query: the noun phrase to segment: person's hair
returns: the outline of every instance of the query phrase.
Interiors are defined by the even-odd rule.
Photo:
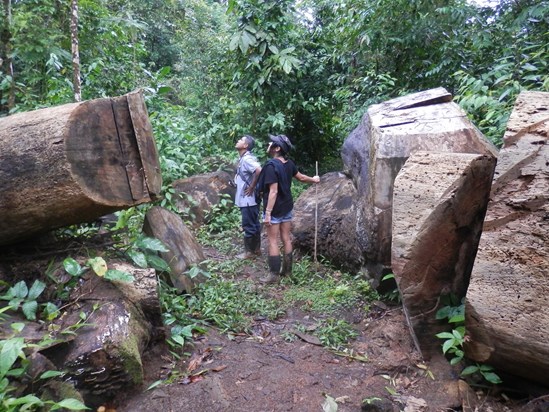
[[[245,140],[248,147],[248,149],[250,152],[253,148],[255,144],[255,140],[252,136],[248,135],[245,135],[243,136]]]

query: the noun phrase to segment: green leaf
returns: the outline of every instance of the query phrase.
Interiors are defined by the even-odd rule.
[[[86,410],[91,408],[86,407],[83,403],[76,399],[72,398],[67,398],[55,404],[54,405],[51,410],[55,410],[58,409],[63,408],[71,410]]]
[[[6,400],[5,403],[9,406],[24,405],[27,407],[26,410],[30,410],[28,407],[35,405],[43,405],[44,403],[40,399],[33,395],[25,395],[27,396],[16,398],[11,398]]]
[[[21,298],[15,298],[17,299],[12,299],[8,304],[8,306],[12,308],[13,310],[17,310],[22,302],[25,300]]]
[[[450,348],[454,347],[454,343],[456,343],[452,340],[448,340],[444,342],[442,349],[443,349],[443,353],[445,354]]]
[[[443,332],[436,334],[436,337],[443,339],[454,339],[454,335],[452,333],[446,332]]]
[[[462,358],[462,357],[457,356],[455,357],[450,360],[450,364],[453,365],[455,365],[461,362]]]
[[[50,321],[54,319],[58,316],[59,316],[59,310],[57,306],[51,302],[47,302],[44,308],[43,312],[43,316],[45,316],[46,320]]]
[[[42,293],[46,286],[46,284],[38,280],[35,280],[35,281],[31,287],[28,294],[27,299],[32,300],[36,300],[37,297]]]
[[[148,255],[146,256],[148,264],[152,267],[157,270],[166,272],[170,272],[171,270],[169,266],[164,259],[161,258],[155,255]]]
[[[90,259],[86,262],[98,276],[103,277],[107,271],[108,270],[107,265],[105,261],[102,257],[97,257]]]
[[[144,249],[152,251],[165,252],[169,252],[170,250],[159,240],[155,238],[145,237],[142,238],[135,242],[135,246],[139,247],[140,249]]]
[[[464,368],[460,375],[463,376],[465,376],[473,374],[477,372],[478,371],[478,367],[474,365],[470,365],[472,366],[466,366],[468,367]]]
[[[11,292],[12,296],[17,298],[24,299],[27,297],[28,292],[28,288],[25,282],[24,281],[20,281],[10,289],[8,293]]]
[[[183,336],[179,335],[175,335],[176,336],[172,336],[171,340],[172,338],[173,341],[181,346],[184,346],[185,342],[185,340]]]
[[[24,329],[25,325],[24,323],[20,322],[14,322],[16,323],[11,323],[10,327],[15,331],[19,333]]]
[[[158,386],[163,383],[163,380],[158,380],[154,382],[145,390],[147,391],[152,389]]]
[[[139,251],[135,250],[132,249],[127,252],[132,261],[137,265],[142,268],[147,268],[148,266],[146,257],[144,253]]]
[[[64,374],[65,373],[58,371],[50,370],[45,372],[40,375],[39,379],[48,379],[54,377],[63,376]]]
[[[132,282],[135,280],[134,276],[127,272],[118,270],[108,270],[105,274],[104,278],[113,281]]]
[[[235,33],[232,37],[229,45],[229,49],[230,51],[234,51],[239,45],[240,37],[240,33]]]
[[[492,372],[484,372],[486,373],[482,373],[483,377],[489,382],[495,384],[503,383],[502,382],[502,381],[498,375]]]
[[[75,259],[69,257],[63,260],[63,266],[66,272],[75,277],[80,275],[83,271],[82,267],[80,265]]]
[[[22,307],[22,310],[26,318],[30,320],[36,320],[36,314],[38,306],[38,304],[35,300],[33,301],[29,301],[24,303]]]
[[[0,378],[3,378],[13,365],[19,356],[24,357],[23,348],[27,347],[24,342],[24,338],[20,337],[15,338],[11,338],[3,342],[2,350],[0,352]]]

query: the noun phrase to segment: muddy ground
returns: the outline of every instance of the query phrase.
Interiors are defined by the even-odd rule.
[[[187,355],[178,360],[172,356],[164,340],[157,341],[144,352],[145,381],[140,387],[136,387],[105,403],[105,410],[111,412],[176,412],[187,411],[210,412],[259,412],[290,411],[301,412],[410,411],[549,412],[549,391],[532,390],[532,385],[504,378],[504,384],[495,387],[478,382],[469,386],[458,378],[459,369],[452,368],[443,357],[424,361],[414,347],[402,309],[397,303],[372,302],[369,309],[353,308],[339,312],[338,317],[352,324],[358,335],[344,354],[322,347],[314,336],[315,318],[323,315],[303,310],[303,301],[286,310],[284,315],[274,321],[256,318],[250,334],[233,335],[210,328],[206,334],[197,336],[193,344],[186,348]],[[46,254],[41,247],[34,246],[24,254],[25,265],[14,263],[21,258],[19,250],[0,252],[0,270],[18,277],[18,270],[39,273],[54,253],[75,255],[81,250],[98,249],[110,243],[101,238],[96,244],[61,246],[50,245]],[[252,280],[264,293],[280,299],[286,285],[263,286],[257,281],[267,270],[264,257],[246,263],[231,280]],[[214,260],[233,259],[212,248],[205,250],[207,257]],[[310,329],[297,331],[295,325],[309,325]],[[41,265],[32,258],[46,259]],[[163,382],[148,390],[151,384]],[[27,267],[36,267],[34,272]]]
[[[313,314],[303,311],[297,306],[286,311],[284,316],[272,322],[256,318],[252,334],[237,336],[219,333],[215,328],[199,337],[188,350],[192,355],[178,361],[173,358],[164,344],[157,344],[146,352],[144,362],[146,379],[142,387],[131,393],[122,394],[116,402],[116,412],[160,411],[164,412],[195,411],[207,412],[230,411],[235,412],[314,411],[341,412],[366,410],[379,411],[549,411],[549,399],[543,397],[533,401],[533,395],[506,384],[497,387],[469,385],[457,378],[459,370],[452,368],[444,358],[422,360],[411,339],[402,309],[399,305],[377,301],[365,317],[363,311],[343,311],[338,315],[352,324],[359,336],[351,344],[346,355],[338,354],[319,345],[311,333],[303,332],[293,341],[288,338],[296,324],[313,326],[314,322]],[[265,258],[259,258],[244,267],[238,277],[255,281],[266,272]],[[280,296],[285,285],[263,286],[257,281],[257,286],[273,297]],[[171,382],[146,390],[152,383],[170,376]],[[225,259],[218,251],[208,250],[209,259]]]

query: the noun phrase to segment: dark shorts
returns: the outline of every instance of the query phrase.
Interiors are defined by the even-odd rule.
[[[271,216],[271,224],[279,224],[284,222],[288,222],[292,221],[293,215],[293,211],[291,211],[285,215],[281,217],[277,217]],[[265,219],[265,214],[263,214],[263,219]]]

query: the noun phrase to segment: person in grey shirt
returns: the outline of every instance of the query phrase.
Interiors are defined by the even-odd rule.
[[[235,178],[236,188],[235,203],[240,209],[242,217],[242,226],[244,233],[244,252],[236,257],[243,259],[249,259],[261,254],[261,225],[259,219],[259,207],[255,199],[255,188],[261,169],[260,164],[255,156],[251,152],[253,149],[255,142],[254,138],[249,135],[245,135],[236,142],[235,147],[240,156]]]

